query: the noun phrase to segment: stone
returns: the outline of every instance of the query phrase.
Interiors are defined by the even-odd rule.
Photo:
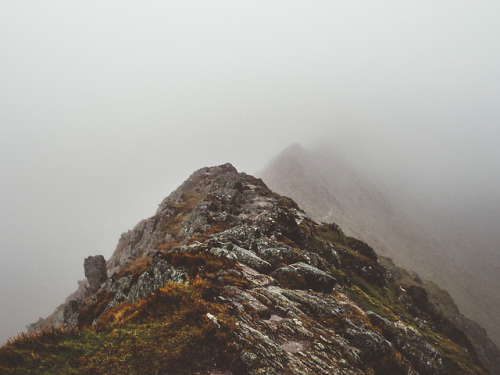
[[[126,299],[131,302],[133,302],[151,295],[157,289],[164,286],[167,282],[182,283],[188,283],[188,276],[185,272],[176,269],[171,266],[164,260],[160,258],[155,258],[152,267],[149,271],[146,271],[140,275],[137,281],[131,288]]]
[[[233,246],[232,251],[238,260],[240,262],[256,270],[261,273],[267,273],[271,271],[271,264],[257,256],[254,252],[242,248],[238,246]]]
[[[348,238],[348,244],[351,249],[364,256],[368,258],[373,260],[377,260],[379,258],[378,257],[374,250],[368,245],[362,241],[359,240],[354,238]]]
[[[274,276],[282,286],[292,289],[310,289],[321,292],[327,293],[331,292],[336,283],[335,279],[325,272],[320,270],[317,268],[302,262],[299,262],[288,266],[277,269],[273,274]]]
[[[262,318],[266,318],[270,317],[270,312],[268,308],[257,299],[248,293],[235,287],[231,286],[225,286],[223,289],[223,293],[226,298],[234,304],[236,308],[241,308],[248,313]]]
[[[84,261],[84,272],[89,284],[92,291],[97,291],[100,287],[107,279],[106,263],[105,258],[101,255],[87,257]]]
[[[209,313],[206,313],[207,318],[213,322],[219,329],[220,327],[220,326],[216,317],[212,314],[208,312]]]

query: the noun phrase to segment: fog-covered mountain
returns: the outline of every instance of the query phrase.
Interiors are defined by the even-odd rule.
[[[477,325],[461,315],[445,291],[396,266],[390,259],[380,257],[366,243],[344,234],[337,225],[316,223],[291,200],[270,190],[262,180],[237,171],[231,164],[199,169],[162,202],[153,216],[140,222],[130,231],[123,233],[111,258],[106,261],[102,255],[90,256],[84,260],[86,280],[79,282],[79,288],[52,315],[31,325],[32,333],[21,336],[0,348],[0,373],[5,374],[83,374],[172,374],[234,375],[329,374],[358,375],[369,374],[484,375],[498,372],[499,350],[478,331],[470,330]]]
[[[499,257],[493,246],[485,247],[482,234],[496,225],[494,219],[478,231],[478,223],[471,221],[467,224],[467,216],[459,205],[447,211],[429,202],[423,202],[407,191],[383,190],[372,179],[362,174],[334,150],[323,145],[309,151],[296,144],[284,150],[265,166],[259,175],[272,189],[293,199],[316,220],[337,223],[345,231],[367,242],[382,254],[391,257],[397,263],[417,272],[421,277],[435,281],[449,291],[462,311],[485,327],[493,341],[500,344],[500,293],[500,284],[498,276]]]

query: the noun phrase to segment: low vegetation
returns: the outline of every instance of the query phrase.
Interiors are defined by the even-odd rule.
[[[133,304],[123,303],[116,306],[104,314],[98,326],[66,331],[53,329],[36,334],[23,334],[0,349],[0,373],[5,374],[123,374],[133,373],[156,374],[192,374],[195,370],[211,368],[238,370],[238,356],[232,344],[231,333],[236,328],[234,315],[227,306],[208,301],[203,297],[214,285],[197,278],[191,285],[168,283],[151,297]],[[216,322],[209,318],[208,314],[214,315]]]

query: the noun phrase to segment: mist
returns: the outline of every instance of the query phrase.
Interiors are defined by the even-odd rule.
[[[53,1],[33,2],[19,0],[0,2],[0,301],[0,343],[23,330],[25,325],[51,313],[83,278],[83,258],[98,253],[109,259],[121,234],[154,213],[161,200],[199,167],[231,162],[241,171],[253,174],[281,149],[297,141],[306,146],[327,138],[348,160],[390,187],[396,196],[399,190],[411,191],[417,202],[447,206],[451,211],[485,213],[485,223],[499,216],[500,68],[500,4],[490,1],[475,3],[464,1],[377,2],[227,1],[140,2],[126,1],[82,2]]]

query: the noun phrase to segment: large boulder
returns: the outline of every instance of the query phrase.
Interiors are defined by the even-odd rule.
[[[97,291],[100,287],[107,279],[106,263],[105,258],[101,255],[87,257],[84,261],[84,269],[85,275],[90,285],[91,290]]]

